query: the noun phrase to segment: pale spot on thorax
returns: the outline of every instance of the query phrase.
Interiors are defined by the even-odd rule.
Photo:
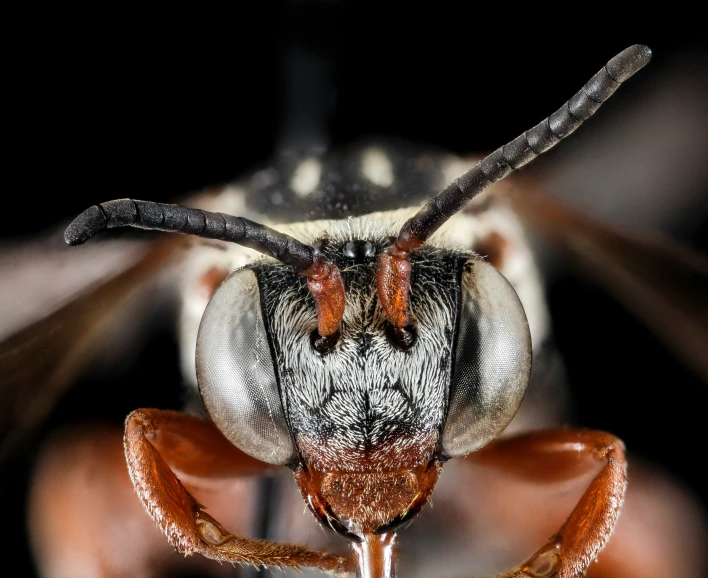
[[[322,170],[321,163],[316,159],[310,158],[301,162],[296,169],[290,181],[290,185],[294,192],[300,197],[306,197],[313,193],[317,187],[320,181]]]
[[[374,184],[383,187],[387,187],[391,186],[394,180],[392,164],[390,160],[384,151],[378,148],[367,148],[362,155],[362,165],[361,169],[364,176]]]

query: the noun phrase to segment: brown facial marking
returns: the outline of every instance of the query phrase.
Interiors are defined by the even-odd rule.
[[[216,290],[229,274],[228,270],[223,267],[215,266],[212,267],[201,276],[198,283],[199,285],[199,293],[206,299],[210,299]]]
[[[373,445],[365,449],[347,448],[328,440],[301,435],[297,435],[297,444],[304,461],[311,467],[319,471],[326,472],[334,471],[355,473],[395,471],[405,469],[414,469],[429,461],[432,457],[439,440],[438,432],[426,432],[413,435],[401,436],[389,439],[384,443]]]
[[[496,268],[499,269],[503,266],[505,258],[509,248],[509,241],[499,233],[495,232],[491,232],[485,237],[477,241],[474,248],[475,252],[482,256],[486,257],[487,261]]]
[[[314,299],[318,318],[318,330],[320,335],[324,337],[333,335],[339,330],[344,312],[345,304],[345,288],[339,270],[335,265],[317,261],[313,265],[300,273],[307,277],[307,286]]]
[[[406,510],[416,497],[419,491],[416,476],[410,471],[398,471],[400,472],[349,474],[328,473],[323,476],[321,484],[321,495],[328,503],[333,513],[343,520],[358,521],[364,531],[372,531],[384,525]]]
[[[434,460],[417,468],[387,472],[350,473],[346,472],[322,472],[302,466],[295,471],[295,477],[305,501],[321,523],[339,533],[346,531],[360,537],[373,533],[398,519],[403,519],[416,514],[423,506],[432,492],[442,469],[442,464]]]

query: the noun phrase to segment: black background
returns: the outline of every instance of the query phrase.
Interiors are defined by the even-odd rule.
[[[267,160],[276,147],[283,116],[282,53],[292,40],[332,54],[337,99],[329,126],[333,144],[370,134],[391,135],[432,142],[460,153],[496,148],[552,112],[612,56],[633,42],[649,43],[655,54],[651,65],[617,94],[618,106],[640,96],[647,76],[669,65],[684,51],[703,53],[703,67],[696,70],[696,82],[705,82],[707,54],[694,36],[667,24],[660,33],[625,29],[605,18],[568,17],[561,25],[543,14],[517,15],[513,26],[506,8],[488,13],[435,3],[422,11],[361,2],[342,5],[326,1],[290,9],[279,3],[251,5],[230,16],[216,15],[204,21],[191,14],[63,11],[18,17],[13,32],[15,40],[4,58],[6,104],[4,108],[5,174],[3,235],[11,239],[30,237],[74,216],[92,203],[123,197],[167,201],[207,185],[224,182]],[[593,286],[562,273],[549,288],[557,340],[566,359],[579,423],[618,434],[636,454],[657,462],[706,500],[705,483],[699,474],[706,438],[703,421],[708,401],[708,386],[670,353],[617,303]],[[140,381],[119,376],[99,385],[83,379],[63,400],[41,432],[0,469],[0,499],[11,507],[9,545],[23,568],[31,568],[25,535],[20,531],[26,478],[37,444],[59,425],[94,415],[118,422],[135,406],[178,407],[180,382],[174,340],[166,329],[149,342],[127,375],[140,374]],[[705,227],[670,231],[705,252],[707,243]],[[554,152],[538,163],[553,163]]]

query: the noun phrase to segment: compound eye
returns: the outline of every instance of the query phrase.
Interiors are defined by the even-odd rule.
[[[529,381],[531,366],[531,339],[526,316],[517,294],[505,278],[492,266],[482,261],[470,260],[464,264],[461,279],[461,304],[453,376],[451,383],[448,413],[442,439],[443,452],[446,457],[462,456],[477,450],[496,437],[504,430],[516,413],[522,401]]]
[[[196,358],[197,375],[201,396],[214,423],[229,441],[252,457],[271,464],[284,465],[290,462],[294,455],[294,449],[283,407],[268,338],[264,322],[256,274],[251,269],[242,269],[226,279],[212,297],[203,315],[198,334]]]

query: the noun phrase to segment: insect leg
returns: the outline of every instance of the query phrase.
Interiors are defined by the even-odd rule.
[[[123,431],[121,425],[88,423],[74,426],[54,435],[43,448],[34,471],[29,499],[28,521],[30,541],[38,576],[57,578],[108,578],[148,576],[155,578],[173,575],[177,572],[193,572],[197,575],[211,576],[213,562],[201,557],[184,558],[173,549],[146,513],[134,490],[126,467],[122,441]],[[255,480],[242,479],[233,484],[230,492],[220,492],[219,499],[227,503],[247,500],[253,493]],[[241,511],[229,520],[229,524],[240,531],[249,531],[253,513]]]
[[[176,549],[185,554],[199,553],[214,560],[251,564],[261,567],[295,567],[308,566],[331,572],[345,572],[351,569],[350,561],[300,546],[251,539],[231,534],[217,521],[211,517],[183,485],[214,477],[252,473],[267,466],[246,456],[230,444],[213,424],[183,413],[142,408],[131,413],[126,420],[124,443],[129,472],[135,488],[147,511]],[[170,465],[181,475],[178,479]]]
[[[592,481],[559,531],[525,562],[503,578],[532,578],[556,576],[560,578],[581,577],[612,535],[624,498],[626,487],[626,463],[623,443],[611,434],[591,430],[559,429],[535,432],[493,443],[467,458],[540,483],[557,481],[575,472],[580,473],[596,462],[604,462],[604,466]]]

